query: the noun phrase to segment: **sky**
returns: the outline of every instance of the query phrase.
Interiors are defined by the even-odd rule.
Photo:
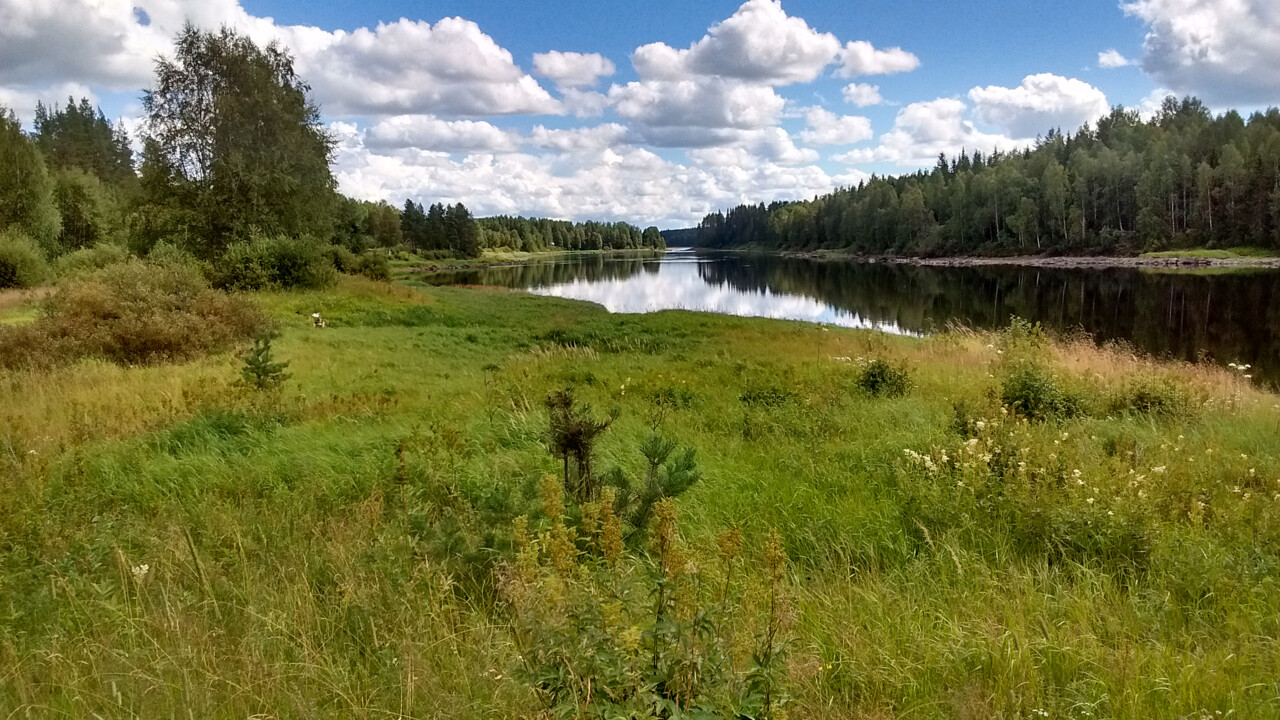
[[[1200,96],[1211,108],[1253,110],[1280,103],[1280,0],[1242,0],[681,0],[497,2],[490,0],[367,0],[362,3],[267,0],[0,0],[0,102],[30,124],[36,103],[88,96],[136,135],[144,128],[139,93],[150,84],[155,57],[171,52],[172,38],[186,20],[209,29],[228,24],[263,44],[276,40],[290,51],[338,145],[333,169],[342,193],[368,200],[463,203],[479,215],[514,214],[582,220],[617,220],[669,228],[694,225],[705,213],[747,202],[805,199],[879,175],[908,172],[932,165],[940,152],[1023,148],[1053,127],[1069,132],[1122,104],[1150,114],[1166,94]]]

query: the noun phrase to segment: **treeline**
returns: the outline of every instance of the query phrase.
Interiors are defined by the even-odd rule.
[[[917,255],[1054,253],[1073,254],[1125,254],[1193,246],[1280,248],[1280,110],[1273,108],[1244,120],[1236,110],[1214,117],[1198,99],[1168,97],[1153,119],[1144,122],[1136,111],[1117,107],[1109,115],[1069,136],[1053,130],[1033,147],[1017,152],[961,153],[955,157],[941,156],[933,169],[896,177],[874,177],[863,183],[807,202],[746,205],[706,216],[697,229],[697,245],[718,248],[838,249],[856,253]]]
[[[27,134],[12,112],[0,107],[0,288],[46,282],[54,267],[91,267],[132,255],[177,254],[202,264],[215,282],[234,287],[256,287],[272,278],[299,277],[322,279],[334,269],[385,277],[389,254],[411,252],[434,256],[478,256],[487,247],[538,251],[554,249],[582,250],[657,247],[662,242],[656,228],[644,233],[630,225],[505,218],[477,221],[464,205],[405,203],[404,209],[346,198],[338,192],[331,166],[335,145],[289,55],[275,43],[262,48],[233,30],[203,31],[188,25],[176,38],[173,55],[156,60],[154,84],[143,93],[144,122],[136,139],[120,124],[113,124],[87,99],[37,108],[33,132]]]
[[[609,223],[594,222],[576,223],[561,220],[500,216],[479,220],[481,241],[485,248],[502,248],[530,252],[561,250],[595,250],[662,249],[666,246],[657,227],[649,227],[642,232],[638,227],[623,222]]]

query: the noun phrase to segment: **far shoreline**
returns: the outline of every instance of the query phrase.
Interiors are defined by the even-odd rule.
[[[752,249],[722,249],[694,248],[704,252],[724,252],[740,254],[774,254],[782,257],[823,261],[836,261],[912,265],[926,267],[963,267],[1008,266],[1063,269],[1114,269],[1139,268],[1184,269],[1234,268],[1239,269],[1280,269],[1280,257],[1247,257],[1217,258],[1188,256],[1172,257],[1116,256],[1089,255],[1081,256],[1018,255],[1014,256],[956,256],[928,257],[889,255],[871,255],[833,251],[799,251]]]

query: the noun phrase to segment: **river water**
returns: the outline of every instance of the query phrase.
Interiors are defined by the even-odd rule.
[[[439,284],[473,284],[524,289],[537,294],[591,301],[617,313],[645,313],[673,309],[806,321],[904,334],[927,334],[953,323],[984,329],[1004,327],[1015,315],[1059,331],[1083,330],[1099,341],[1122,340],[1150,354],[1174,359],[1252,365],[1256,379],[1280,387],[1280,270],[1184,271],[1145,268],[1071,269],[1009,266],[933,267],[884,263],[822,261],[762,255],[743,255],[674,250],[652,258],[586,256],[522,265],[433,274],[427,280]]]

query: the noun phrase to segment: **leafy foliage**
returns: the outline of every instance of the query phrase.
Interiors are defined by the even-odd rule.
[[[272,236],[255,238],[251,241],[231,245],[221,257],[211,264],[210,276],[215,287],[238,290],[306,288],[319,288],[331,285],[336,276],[333,263],[326,257],[322,244],[308,237]]]
[[[785,639],[787,616],[784,592],[786,558],[776,533],[766,542],[763,577],[744,569],[742,532],[733,528],[718,538],[718,556],[696,561],[678,534],[675,505],[668,499],[657,504],[648,560],[623,554],[609,532],[619,522],[611,510],[609,492],[600,502],[583,506],[581,524],[569,527],[558,485],[553,478],[542,494],[546,529],[534,537],[526,517],[517,518],[514,529],[517,558],[504,574],[501,586],[522,660],[521,678],[537,691],[552,717],[597,718],[774,718],[786,704]],[[764,607],[751,607],[746,600],[749,589],[765,596]],[[764,627],[757,636],[747,630],[756,622]]]
[[[1156,117],[1144,122],[1136,111],[1117,107],[1110,114],[1068,136],[1052,128],[1034,149],[1004,153],[961,152],[957,157],[940,157],[934,169],[896,177],[877,177],[808,202],[745,205],[706,216],[698,227],[696,243],[712,247],[835,248],[858,253],[910,255],[1052,253],[1126,253],[1185,246],[1230,247],[1240,245],[1280,248],[1280,110],[1273,108],[1244,119],[1234,110],[1214,117],[1198,99],[1167,97]]]
[[[307,97],[308,86],[295,74],[292,58],[276,43],[263,48],[228,27],[211,33],[187,24],[175,40],[175,56],[157,59],[155,85],[144,93],[143,104],[148,119],[144,133],[143,188],[151,204],[162,212],[174,236],[181,235],[195,253],[215,258],[231,243],[248,239],[253,234],[327,236],[331,229],[335,183],[329,165],[334,143],[321,126],[319,110]]]
[[[61,230],[61,219],[54,199],[54,182],[47,170],[45,161],[35,144],[24,134],[15,116],[0,106],[0,168],[5,169],[0,174],[0,230],[15,225],[48,251],[54,249]]]
[[[49,273],[48,265],[43,252],[27,235],[16,228],[0,230],[0,289],[13,288],[24,288],[38,285],[46,279]]]
[[[249,339],[264,326],[265,319],[250,301],[211,290],[196,266],[133,260],[110,266],[61,286],[48,302],[43,314],[34,323],[0,329],[0,367],[44,366],[65,363],[83,357],[97,357],[124,364],[148,364],[186,359],[226,349],[238,342]]]
[[[884,397],[893,398],[905,396],[911,389],[910,373],[905,364],[896,365],[883,358],[876,358],[862,365],[856,380],[857,386],[870,397]]]

